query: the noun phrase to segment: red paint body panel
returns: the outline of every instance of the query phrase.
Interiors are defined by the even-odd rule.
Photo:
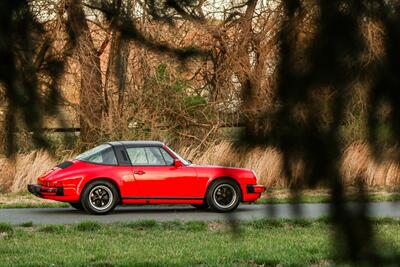
[[[178,167],[172,166],[132,166],[133,172],[144,172],[141,175],[137,174],[134,175],[135,181],[135,186],[137,186],[140,193],[139,196],[150,197],[186,197],[184,198],[193,197],[201,197],[202,193],[202,189],[204,186],[204,182],[197,178],[195,167],[187,166]],[[131,196],[137,196],[137,194],[131,194]]]
[[[63,169],[56,167],[50,170],[38,178],[38,184],[42,187],[39,196],[48,199],[67,202],[78,202],[85,186],[91,181],[95,179],[106,179],[114,183],[119,191],[121,199],[121,204],[201,204],[205,198],[208,186],[217,179],[223,178],[234,180],[241,188],[241,202],[251,202],[256,201],[265,190],[265,186],[256,186],[256,176],[252,170],[236,168],[232,168],[213,166],[184,165],[179,167],[173,166],[136,166],[106,165],[74,160],[70,160],[73,164]],[[55,187],[63,188],[63,195],[44,192],[48,189],[57,188]],[[253,188],[253,192],[248,192],[249,184]]]

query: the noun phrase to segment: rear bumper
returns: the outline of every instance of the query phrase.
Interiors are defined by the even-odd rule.
[[[64,196],[64,188],[62,187],[46,187],[39,185],[33,184],[29,184],[27,187],[28,191],[34,195],[37,196],[41,197],[48,196]]]
[[[266,187],[262,185],[247,185],[247,193],[255,193],[259,194],[263,193],[266,189]]]
[[[259,199],[262,193],[265,192],[266,188],[265,186],[261,185],[247,184],[245,188],[243,188],[243,192],[242,201],[245,202],[254,202],[258,199]]]

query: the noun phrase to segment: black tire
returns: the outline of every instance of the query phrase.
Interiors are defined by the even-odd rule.
[[[209,187],[207,191],[207,195],[206,196],[207,202],[212,209],[218,212],[228,212],[232,211],[236,209],[240,203],[241,199],[241,192],[240,188],[237,183],[231,180],[227,179],[219,179],[212,183]],[[218,195],[220,195],[220,199],[218,199]]]
[[[109,213],[115,208],[119,201],[119,196],[118,191],[114,185],[108,181],[104,180],[94,180],[85,186],[81,196],[81,203],[85,211],[92,214],[99,215],[104,215]]]
[[[72,205],[70,206],[76,209],[76,210],[80,210],[80,211],[84,210],[84,209],[81,203],[80,202],[76,202],[76,203],[71,202],[68,204]]]
[[[197,209],[201,210],[205,210],[209,208],[209,206],[207,202],[208,201],[205,201],[201,204],[193,204],[191,205]]]

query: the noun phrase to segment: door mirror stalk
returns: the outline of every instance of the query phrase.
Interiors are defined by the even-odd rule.
[[[175,159],[174,164],[175,167],[179,167],[183,166],[183,164],[179,159]]]

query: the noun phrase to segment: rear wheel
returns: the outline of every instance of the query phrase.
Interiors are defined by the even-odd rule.
[[[115,186],[111,183],[107,181],[103,180],[96,180],[89,183],[82,192],[81,203],[84,209],[91,214],[102,215],[106,214],[110,212],[114,209],[118,202],[119,197],[118,192]]]
[[[71,202],[68,204],[72,205],[70,206],[78,210],[84,210],[83,206],[82,205],[80,202],[74,203]]]
[[[210,207],[219,212],[227,212],[232,211],[237,208],[240,202],[241,198],[241,191],[239,186],[233,181],[226,179],[216,180],[213,184],[211,184],[207,192],[207,202],[209,203]]]

